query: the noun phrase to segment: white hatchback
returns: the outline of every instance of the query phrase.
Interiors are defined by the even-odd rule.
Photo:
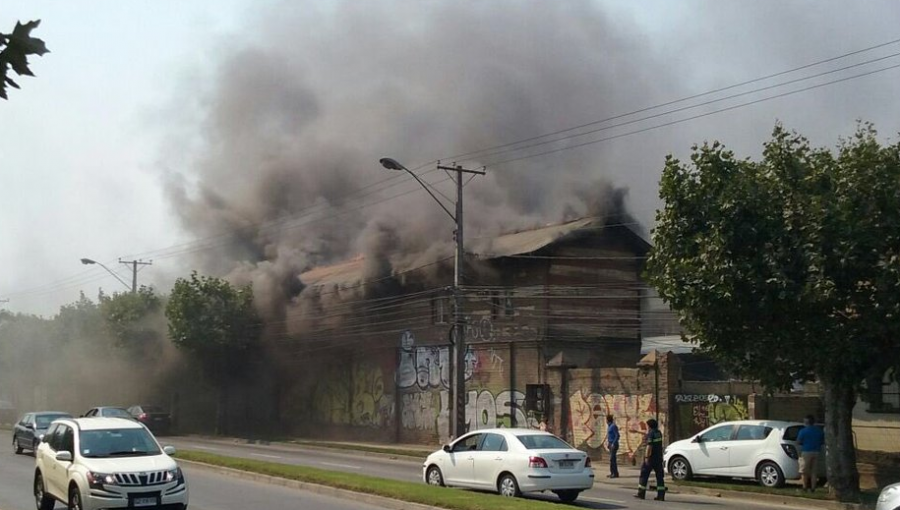
[[[786,479],[799,479],[798,447],[795,439],[803,424],[795,422],[762,420],[744,420],[716,424],[687,439],[673,442],[665,449],[664,460],[671,477],[677,480],[686,480],[696,475],[720,476],[756,479],[761,484],[768,487],[782,487]]]
[[[502,495],[512,497],[519,496],[523,492],[552,491],[564,502],[574,502],[581,492],[593,486],[594,476],[590,459],[586,453],[573,448],[561,439],[549,433],[530,429],[516,429],[498,428],[471,432],[428,456],[423,465],[423,478],[426,483],[437,486],[456,486],[497,491]]]

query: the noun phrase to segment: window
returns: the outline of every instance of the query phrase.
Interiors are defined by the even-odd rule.
[[[732,440],[733,425],[728,425],[715,428],[704,433],[700,437],[701,442],[715,442]]]
[[[60,432],[61,434],[61,426],[57,424],[53,424],[50,428],[45,436],[44,440],[49,446],[53,450],[58,452],[61,441]]]
[[[519,435],[515,437],[528,449],[570,449],[572,447],[557,437],[552,435],[538,434],[533,435]]]
[[[772,430],[772,428],[761,425],[739,425],[735,440],[761,440],[766,438]]]
[[[98,458],[114,456],[131,456],[158,455],[160,450],[150,434],[143,428],[82,430],[80,436],[80,443],[81,455],[85,457]]]
[[[505,317],[512,317],[514,314],[514,310],[512,296],[512,291],[507,289],[504,293],[504,301],[503,299],[504,307],[504,313]]]
[[[446,305],[446,300],[443,296],[433,297],[431,301],[432,323],[435,324],[446,324],[448,316],[448,308]]]
[[[463,438],[453,445],[453,452],[472,451],[476,450],[484,434],[475,434]]]
[[[58,451],[67,451],[74,454],[74,434],[72,428],[67,426],[61,425],[59,428],[60,432],[57,432],[59,439],[59,446]]]
[[[65,417],[69,417],[69,415],[63,414],[39,414],[35,415],[36,427],[39,428],[46,428],[52,422],[57,419]]]
[[[498,434],[486,434],[484,440],[480,449],[482,451],[507,451],[507,446],[506,441],[504,437]]]
[[[497,291],[492,291],[490,299],[491,307],[491,320],[497,320],[501,312],[502,304],[500,296]]]

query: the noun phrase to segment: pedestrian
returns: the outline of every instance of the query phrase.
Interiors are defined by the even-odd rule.
[[[812,415],[808,415],[804,420],[804,427],[798,432],[797,441],[801,447],[801,453],[799,463],[803,491],[815,492],[817,477],[817,465],[821,450],[825,440],[824,433],[821,428],[815,425],[815,419]]]
[[[606,418],[608,427],[607,430],[607,446],[610,456],[609,465],[610,463],[610,474],[606,477],[611,478],[619,478],[619,473],[617,463],[617,454],[619,447],[619,441],[620,439],[619,430],[614,420],[614,416],[610,414]]]
[[[663,446],[663,438],[661,433],[658,428],[658,422],[654,419],[650,419],[646,422],[649,430],[644,439],[646,447],[644,459],[640,473],[638,492],[635,497],[641,499],[645,499],[648,482],[651,470],[655,473],[657,495],[654,499],[658,501],[665,501],[666,487],[664,481]]]

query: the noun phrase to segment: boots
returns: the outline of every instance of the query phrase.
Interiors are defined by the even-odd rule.
[[[646,494],[646,490],[644,489],[639,489],[638,492],[634,497],[638,499],[645,499]]]
[[[654,499],[654,500],[659,501],[665,501],[665,491],[659,491]]]

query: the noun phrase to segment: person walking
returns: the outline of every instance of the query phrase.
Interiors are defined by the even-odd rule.
[[[607,431],[607,446],[610,456],[609,465],[610,469],[610,473],[606,478],[618,478],[619,474],[617,462],[617,454],[619,447],[619,441],[620,439],[619,430],[614,420],[614,416],[610,414],[605,418],[608,426]]]
[[[823,430],[819,427],[815,425],[815,419],[812,415],[808,415],[804,420],[804,427],[798,432],[797,441],[801,447],[801,453],[799,465],[802,483],[803,491],[815,492],[817,477],[817,465],[821,450],[825,440]]]
[[[635,497],[641,499],[645,499],[646,492],[651,470],[655,473],[657,495],[654,499],[658,501],[664,501],[667,489],[664,482],[663,445],[663,437],[658,428],[658,422],[654,419],[648,419],[647,423],[649,430],[645,437],[644,442],[646,449],[644,459],[640,473],[638,492]]]

